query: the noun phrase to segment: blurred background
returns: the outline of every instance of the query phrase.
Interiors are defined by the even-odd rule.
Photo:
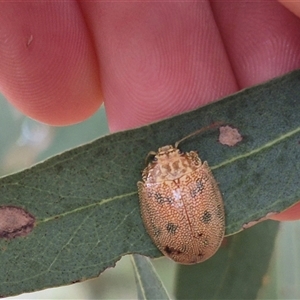
[[[88,120],[80,124],[66,127],[54,127],[39,123],[26,117],[12,107],[0,93],[0,175],[4,176],[28,167],[49,157],[69,149],[91,141],[108,133],[108,130],[104,106]],[[300,299],[300,222],[286,222],[281,225],[269,271],[265,278],[258,296],[259,299]],[[68,286],[55,288],[3,299],[137,299],[135,280],[129,255],[124,257],[117,263],[115,268],[108,269],[97,278]],[[174,277],[176,273],[176,265],[168,259],[162,258],[153,261],[159,275],[163,281],[173,299]]]

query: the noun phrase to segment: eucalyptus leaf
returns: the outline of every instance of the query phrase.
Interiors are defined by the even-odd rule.
[[[140,255],[134,254],[132,260],[135,272],[135,276],[138,292],[138,300],[149,299],[170,299],[170,298],[166,290],[149,259],[145,257]]]
[[[192,132],[215,122],[222,122],[236,128],[242,137],[242,141],[231,147],[218,142],[218,130],[213,129],[184,141],[180,146],[183,151],[197,150],[202,160],[207,160],[212,169],[224,198],[226,217],[226,234],[230,235],[240,231],[244,224],[263,218],[270,212],[280,212],[300,200],[300,72],[296,71],[283,77],[227,97],[222,100],[193,111],[140,128],[113,134],[51,158],[29,169],[0,179],[0,206],[20,207],[35,218],[34,226],[13,239],[0,238],[0,296],[7,296],[80,281],[97,276],[107,268],[114,266],[121,256],[130,253],[137,253],[153,257],[162,256],[146,233],[140,217],[136,183],[141,179],[141,172],[145,166],[145,158],[148,152],[164,145],[172,144]]]

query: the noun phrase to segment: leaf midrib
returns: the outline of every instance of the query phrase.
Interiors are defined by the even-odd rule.
[[[137,191],[133,191],[135,192],[132,192],[105,199],[102,200],[98,202],[89,204],[89,205],[82,206],[72,210],[56,215],[40,220],[37,223],[36,221],[36,226],[40,225],[38,224],[46,223],[55,219],[56,219],[67,216],[68,215],[82,211],[96,206],[100,206],[115,200],[119,199],[123,199],[131,196],[137,194]]]
[[[212,170],[218,169],[235,162],[239,160],[256,154],[262,151],[272,147],[277,144],[294,135],[300,132],[300,127],[281,135],[269,142],[261,146],[241,155],[236,156],[222,162],[222,163],[212,166],[211,167]],[[131,192],[104,199],[98,202],[83,206],[77,208],[60,214],[56,215],[40,220],[36,222],[36,227],[40,224],[49,222],[55,219],[61,218],[71,214],[79,212],[96,206],[100,206],[113,201],[129,197],[137,194],[137,190]]]

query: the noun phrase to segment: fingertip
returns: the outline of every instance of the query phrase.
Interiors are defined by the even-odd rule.
[[[33,5],[27,2],[15,4],[11,3],[3,4],[0,13],[0,28],[6,28],[1,32],[6,36],[5,43],[0,43],[0,75],[1,89],[6,98],[23,113],[36,120],[52,125],[68,125],[80,122],[91,116],[99,107],[103,101],[100,86],[98,64],[89,33],[76,2],[46,3]]]
[[[95,113],[98,109],[103,101],[99,83],[97,78],[95,78],[96,74],[92,74],[84,67],[77,66],[78,75],[70,70],[66,70],[66,66],[63,68],[59,67],[54,70],[50,70],[49,74],[45,74],[38,79],[39,69],[33,75],[29,69],[32,67],[23,67],[30,73],[26,77],[26,82],[19,83],[23,79],[11,76],[11,81],[4,89],[3,93],[9,101],[19,110],[24,114],[40,122],[55,126],[65,126],[75,124],[85,120]],[[37,69],[42,68],[43,64],[38,64]]]

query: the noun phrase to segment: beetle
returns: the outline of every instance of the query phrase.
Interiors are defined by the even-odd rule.
[[[195,151],[181,152],[178,146],[182,141],[207,129],[203,128],[179,140],[174,146],[168,145],[159,148],[157,152],[150,152],[148,156],[154,155],[153,159],[142,172],[142,181],[137,182],[142,217],[146,230],[157,247],[164,255],[181,264],[193,264],[202,262],[213,256],[220,246],[224,236],[225,228],[225,216],[223,200],[217,183],[207,162],[202,162],[198,155]]]

